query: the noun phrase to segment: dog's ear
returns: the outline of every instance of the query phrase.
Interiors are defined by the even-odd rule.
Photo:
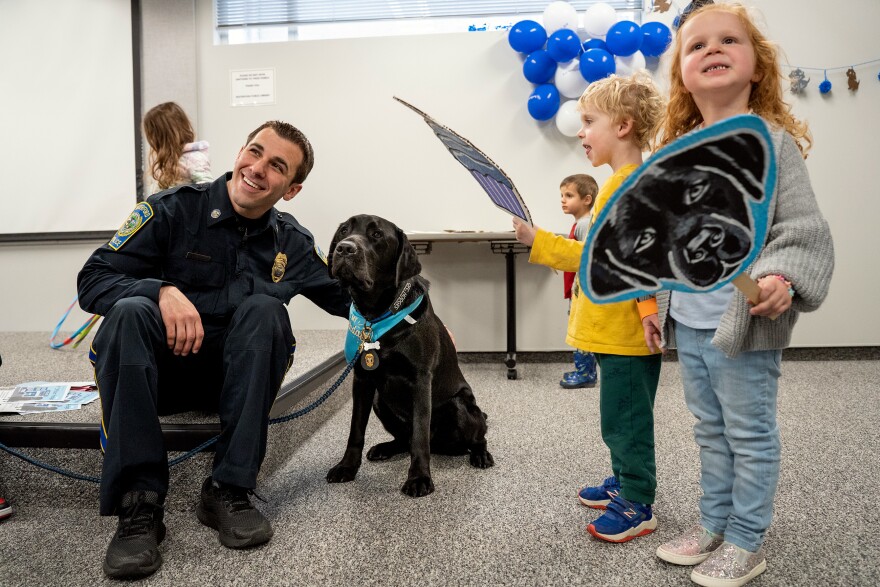
[[[341,239],[339,233],[340,229],[346,222],[342,222],[337,228],[331,241],[329,249],[326,255],[328,271],[331,277],[333,277],[332,268],[334,253],[336,247],[338,243]]]
[[[588,274],[589,288],[599,296],[612,296],[636,289],[651,291],[659,289],[660,283],[658,278],[665,270],[663,258],[645,263],[645,259],[636,251],[626,252],[626,243],[634,240],[637,235],[624,224],[606,223],[599,227],[593,241],[592,258]],[[656,257],[659,248],[655,248],[651,257]]]
[[[398,260],[396,266],[396,285],[420,274],[421,270],[421,265],[415,250],[402,230],[397,227],[396,232],[398,243]]]
[[[722,137],[704,143],[698,148],[688,149],[659,163],[664,168],[697,168],[718,173],[727,177],[738,187],[743,194],[756,201],[762,201],[764,197],[764,180],[766,172],[766,162],[762,145],[758,138],[750,134],[740,133]]]

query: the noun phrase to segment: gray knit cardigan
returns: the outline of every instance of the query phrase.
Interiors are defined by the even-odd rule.
[[[776,153],[778,173],[776,187],[770,203],[768,223],[769,229],[763,249],[747,271],[755,279],[774,274],[782,275],[791,282],[796,293],[790,309],[774,320],[749,314],[750,305],[743,294],[735,290],[730,304],[721,319],[712,343],[732,358],[741,352],[785,348],[790,344],[792,331],[800,313],[816,310],[826,297],[834,266],[833,244],[828,224],[820,212],[810,182],[806,165],[793,137],[783,130],[776,130],[771,133]],[[674,330],[668,320],[669,292],[665,291],[657,294],[660,323],[664,346],[675,348]]]

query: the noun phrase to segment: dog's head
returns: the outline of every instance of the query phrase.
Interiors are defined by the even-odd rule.
[[[391,222],[381,217],[370,215],[358,215],[350,218],[339,225],[332,239],[328,256],[328,268],[331,275],[351,290],[367,294],[381,292],[390,288],[396,289],[400,283],[418,275],[421,271],[421,266],[414,249],[401,229]]]
[[[652,291],[661,288],[661,280],[675,281],[695,290],[707,289],[716,283],[731,276],[752,250],[754,228],[750,204],[764,200],[763,185],[765,170],[762,146],[756,137],[745,134],[725,137],[659,161],[650,168],[621,196],[597,231],[593,240],[589,287],[600,296],[611,296],[633,289]]]

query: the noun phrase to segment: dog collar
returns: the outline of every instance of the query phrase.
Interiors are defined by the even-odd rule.
[[[379,339],[395,326],[404,320],[411,324],[417,322],[410,315],[422,302],[424,298],[424,293],[408,306],[395,312],[390,311],[375,321],[368,321],[358,310],[353,302],[350,307],[349,326],[344,348],[346,360],[350,362],[354,359],[360,350],[366,350],[379,349]]]

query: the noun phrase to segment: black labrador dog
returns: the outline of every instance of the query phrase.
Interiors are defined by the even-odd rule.
[[[434,312],[428,294],[428,282],[420,276],[421,266],[414,249],[402,231],[388,220],[370,214],[350,217],[339,226],[332,240],[328,257],[328,270],[350,293],[359,316],[353,313],[348,336],[357,338],[346,343],[367,343],[354,369],[352,421],[347,446],[342,460],[327,473],[327,480],[332,483],[347,482],[354,479],[360,466],[371,407],[393,440],[375,445],[367,453],[367,460],[380,461],[409,451],[411,460],[407,479],[400,490],[413,498],[434,492],[430,469],[430,453],[450,455],[470,454],[470,465],[479,468],[490,468],[495,462],[486,447],[487,418],[477,405],[471,388],[461,373],[454,344],[444,325]],[[394,322],[395,317],[400,320],[384,333],[380,330]]]

